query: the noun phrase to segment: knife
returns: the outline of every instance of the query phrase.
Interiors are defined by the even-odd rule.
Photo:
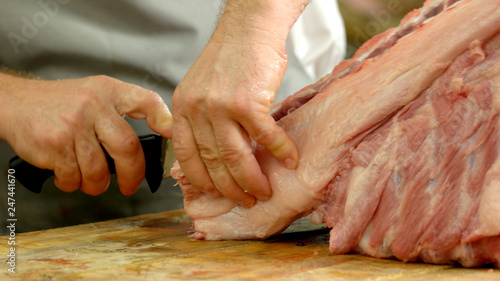
[[[146,164],[145,178],[152,193],[157,191],[163,179],[170,177],[170,169],[175,161],[175,157],[173,151],[173,145],[171,139],[166,139],[156,134],[151,134],[138,137],[144,152]],[[41,169],[36,167],[23,160],[16,155],[9,162],[10,168],[15,170],[17,180],[25,187],[29,190],[35,193],[40,193],[43,185],[47,179],[54,175],[53,170]],[[116,174],[114,161],[103,147],[109,169],[111,174]]]

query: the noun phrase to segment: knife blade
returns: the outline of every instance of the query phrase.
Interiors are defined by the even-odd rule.
[[[145,178],[152,193],[156,192],[160,186],[162,180],[170,177],[170,169],[175,161],[172,142],[170,139],[166,139],[156,134],[151,134],[138,137],[139,139],[145,156],[146,164]],[[35,193],[40,193],[45,182],[49,178],[55,175],[53,171],[36,167],[25,161],[17,156],[14,156],[9,162],[9,167],[15,170],[17,180],[27,189]],[[111,174],[116,174],[114,161],[103,147],[109,170]]]
[[[163,178],[164,179],[171,177],[170,171],[173,165],[176,160],[175,153],[174,155],[173,143],[171,139],[162,138],[161,151],[161,155],[160,160],[164,169]]]

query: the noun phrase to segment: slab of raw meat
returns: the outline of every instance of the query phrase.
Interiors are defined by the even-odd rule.
[[[194,189],[185,178],[179,166],[172,168],[172,175],[179,180],[185,197],[184,206],[193,223],[193,237],[200,239],[261,239],[279,233],[295,220],[312,212],[312,220],[316,223],[325,222],[330,229],[330,250],[335,253],[345,253],[356,250],[376,257],[394,257],[406,261],[421,260],[432,263],[448,263],[458,261],[466,267],[492,263],[500,267],[500,161],[498,156],[500,131],[499,114],[500,108],[500,0],[464,0],[460,1],[428,0],[422,8],[407,15],[399,26],[373,38],[360,48],[353,58],[340,64],[331,74],[276,105],[272,112],[277,122],[291,137],[299,149],[300,163],[295,172],[283,168],[264,148],[257,146],[255,154],[273,189],[273,197],[246,210],[223,198],[213,198]]]

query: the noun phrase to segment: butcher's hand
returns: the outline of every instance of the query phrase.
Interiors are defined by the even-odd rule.
[[[193,186],[206,193],[216,196],[222,195],[245,207],[252,207],[257,200],[268,200],[272,193],[267,177],[263,174],[257,161],[252,152],[252,140],[265,147],[277,158],[282,165],[290,169],[295,169],[298,164],[298,153],[295,145],[283,129],[279,127],[268,113],[272,102],[283,78],[287,62],[285,43],[289,30],[305,6],[307,1],[270,1],[266,0],[250,1],[228,0],[224,12],[212,37],[194,64],[175,90],[172,101],[174,150],[178,161],[187,179]]]
[[[97,195],[105,191],[109,185],[110,175],[102,145],[114,160],[116,167],[117,179],[121,192],[126,195],[133,194],[138,188],[145,175],[145,158],[137,135],[123,117],[125,114],[136,119],[146,119],[149,127],[164,137],[171,138],[171,116],[167,107],[160,97],[154,92],[104,76],[98,76],[72,80],[46,81],[24,79],[0,73],[0,139],[7,141],[19,157],[39,168],[54,170],[55,176],[55,186],[64,191],[70,192],[80,189],[86,194]]]

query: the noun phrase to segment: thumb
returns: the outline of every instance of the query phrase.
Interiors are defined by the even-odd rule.
[[[147,124],[150,128],[152,130],[165,138],[172,138],[172,116],[166,104],[158,94],[152,91],[133,85],[127,84],[122,85],[128,89],[122,89],[118,92],[121,93],[115,101],[115,107],[119,114],[124,115],[125,114],[134,119],[146,119]]]
[[[155,132],[161,135],[162,137],[170,139],[172,138],[172,116],[166,104],[162,102],[157,107],[156,109],[151,109],[152,114],[149,114],[146,119],[148,126]]]

